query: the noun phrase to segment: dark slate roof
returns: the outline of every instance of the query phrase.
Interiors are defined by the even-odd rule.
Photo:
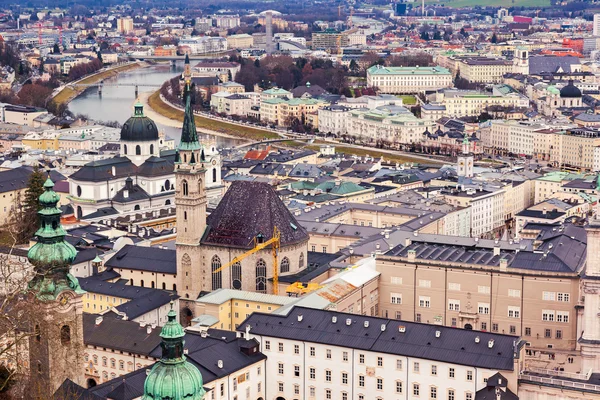
[[[272,162],[287,162],[309,156],[310,155],[317,153],[311,150],[281,150],[276,153],[270,153],[265,159],[265,161]]]
[[[29,178],[33,171],[33,168],[27,167],[20,167],[18,168],[0,171],[0,193],[23,189],[27,187]],[[67,179],[62,175],[55,171],[51,171],[50,173],[51,179],[55,182],[61,181]]]
[[[83,400],[100,400],[104,398],[97,395],[89,392],[88,390],[80,386],[69,379],[66,379],[57,390],[52,397],[56,400],[72,399]]]
[[[116,313],[112,312],[107,312],[102,317],[102,322],[97,326],[96,319],[101,315],[84,313],[83,317],[84,339],[84,344],[145,355],[150,355],[153,350],[159,345],[161,341],[160,335],[161,327],[154,328],[148,335],[146,327],[141,327],[139,323],[134,321],[120,319]]]
[[[455,262],[459,263],[474,264],[490,266],[499,266],[501,259],[506,259],[510,262],[515,257],[515,252],[502,249],[499,255],[494,255],[493,249],[487,248],[437,243],[413,242],[408,246],[398,245],[387,252],[386,255],[404,257],[408,257],[408,251],[412,250],[416,252],[416,258],[433,261]]]
[[[176,254],[175,250],[171,250],[152,247],[146,247],[130,245],[126,245],[121,249],[110,259],[104,265],[116,269],[120,268],[154,272],[159,273],[176,274]]]
[[[192,77],[191,79],[191,83],[197,86],[215,86],[219,84],[219,79],[215,76],[211,77]]]
[[[89,248],[85,249],[78,249],[78,252],[76,257],[74,261],[73,260],[73,265],[93,260],[100,251],[94,248]]]
[[[259,345],[254,339],[248,341],[244,339],[236,339],[235,333],[217,330],[209,328],[208,336],[203,338],[197,332],[186,332],[184,339],[188,351],[187,360],[198,368],[202,376],[204,384],[217,380],[242,370],[262,360],[267,359],[265,355],[258,351],[250,356],[245,355],[239,349]],[[143,392],[143,388],[146,377],[146,371],[153,367],[148,366],[141,369],[119,377],[88,390],[90,392],[104,399],[124,382],[133,390],[128,396],[133,396],[137,393]],[[157,358],[162,354],[158,345],[151,354]],[[124,397],[119,400],[133,400],[139,398],[138,394],[136,397]],[[223,360],[223,368],[218,368],[218,360]]]
[[[517,215],[517,216],[537,218],[551,220],[562,217],[567,214],[561,211],[555,210],[550,211],[538,210],[534,210],[529,209],[521,211]]]
[[[277,227],[281,233],[281,246],[303,242],[309,239],[306,231],[296,220],[271,186],[265,183],[242,181],[237,181],[232,183],[217,207],[207,219],[207,230],[203,236],[202,243],[220,246],[229,246],[245,248],[252,248],[253,240],[260,232],[266,240],[272,238],[274,227]]]
[[[168,175],[173,175],[174,165],[172,161],[167,159],[158,157],[152,156],[139,166],[137,174],[144,177],[154,177]]]
[[[529,56],[529,74],[531,75],[557,72],[560,67],[565,72],[571,72],[571,65],[575,65],[582,64],[578,57],[570,56],[563,56],[542,55],[538,56]]]
[[[111,392],[107,394],[107,398],[109,398],[112,400],[127,400],[143,396],[144,392],[142,388],[136,387],[129,383],[125,380],[123,380],[120,385],[119,385]]]
[[[122,178],[128,176],[133,176],[137,174],[137,167],[126,157],[115,157],[112,158],[91,162],[85,165],[69,177],[73,180],[97,182],[100,181],[106,181],[118,178]],[[113,166],[115,170],[115,174],[112,174]]]
[[[119,214],[119,213],[115,208],[111,207],[104,207],[98,209],[94,212],[86,215],[84,215],[82,219],[92,219],[107,216]]]
[[[150,197],[146,191],[138,185],[136,184],[129,187],[125,186],[123,187],[113,196],[112,201],[119,203],[123,203],[134,202],[148,199]],[[127,189],[128,193],[126,198],[124,194]]]
[[[159,289],[150,289],[145,295],[115,307],[118,311],[126,314],[128,319],[134,319],[159,308],[178,298],[179,296],[173,294]]]
[[[299,98],[306,94],[307,94],[311,97],[317,97],[327,93],[325,89],[318,85],[306,84],[308,85],[299,86],[291,90],[294,98]]]
[[[239,326],[238,331],[244,331],[247,324],[251,326],[251,334],[306,342],[310,342],[347,348],[426,359],[469,366],[512,371],[514,367],[513,353],[519,337],[426,324],[373,317],[300,307],[296,306],[286,315],[254,313]],[[405,327],[405,333],[398,332],[400,325]],[[487,346],[490,340],[494,340],[492,349]],[[346,319],[351,319],[351,324],[347,326]],[[436,338],[436,331],[440,331],[440,337]],[[298,321],[299,314],[303,316],[302,321]],[[332,321],[333,316],[337,316],[337,322]],[[475,343],[478,336],[480,343]]]

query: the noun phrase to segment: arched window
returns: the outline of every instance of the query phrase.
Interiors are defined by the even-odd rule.
[[[184,211],[184,221],[187,221],[187,211]]]
[[[189,192],[188,183],[186,180],[183,180],[182,183],[182,192],[184,196],[187,196]]]
[[[232,280],[232,288],[237,290],[241,290],[242,288],[242,274],[241,263],[239,262],[234,263],[231,268]]]
[[[108,372],[104,371],[103,374],[103,379],[104,381],[108,380]]]
[[[68,325],[63,325],[61,328],[61,337],[60,335],[61,340],[61,344],[64,345],[70,344],[71,339],[71,335],[70,328]]]
[[[280,267],[280,272],[282,273],[286,273],[290,271],[290,262],[288,258],[289,257],[284,257],[281,262]]]
[[[262,258],[257,261],[256,266],[256,290],[257,292],[266,293],[267,286],[266,285],[266,270],[267,270],[265,261]]]
[[[144,280],[141,280],[140,282],[140,286],[143,287],[144,287]]]
[[[202,179],[199,179],[198,184],[198,191],[201,195],[203,191],[202,188]]]
[[[151,288],[155,288],[155,283],[153,280],[151,283]]]
[[[154,155],[154,146],[152,143],[150,146],[150,154],[153,155]]]
[[[130,280],[130,285],[134,286],[132,285],[134,285],[134,280],[132,277]]]
[[[141,149],[140,145],[136,145],[136,155],[141,155]]]
[[[82,218],[82,208],[79,206],[77,206],[77,218],[80,219]]]
[[[135,205],[134,208],[135,211],[140,210],[140,205]]]
[[[304,267],[304,262],[305,264],[304,257],[304,253],[301,253],[299,257],[299,269],[305,268]]]
[[[213,168],[212,173],[212,182],[216,182],[217,180],[217,172],[216,168]]]
[[[78,185],[76,191],[77,189],[77,197],[81,197],[82,193],[82,189],[81,186]]]
[[[222,271],[214,272],[217,270],[222,266],[220,258],[216,255],[212,258],[211,266],[212,276],[212,290],[214,290],[222,288]]]
[[[165,185],[164,183],[165,190],[170,190],[171,188],[171,184],[169,179],[168,179],[166,180],[165,181]]]
[[[162,284],[162,290],[166,290],[166,284],[164,281]]]
[[[171,200],[166,200],[165,203],[165,205],[171,205]]]
[[[41,340],[41,330],[40,325],[35,325],[35,337],[37,342],[40,342]]]
[[[124,145],[124,155],[125,155],[129,154],[127,152],[127,145]]]
[[[96,365],[98,364],[98,357],[97,355],[93,355],[92,357],[93,361],[93,364]]]
[[[173,291],[177,292],[175,291],[177,291],[177,287],[176,284],[173,284]]]
[[[120,360],[119,363],[119,368],[120,370],[124,370],[124,366],[125,364],[123,360]]]
[[[102,357],[102,366],[106,367],[107,365],[107,357]]]

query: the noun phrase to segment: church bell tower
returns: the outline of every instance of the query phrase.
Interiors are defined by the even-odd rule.
[[[77,254],[76,248],[64,240],[66,233],[60,222],[61,211],[56,207],[60,197],[53,189],[54,184],[49,177],[44,184],[44,191],[39,198],[41,209],[38,213],[40,218],[40,227],[35,234],[38,242],[28,250],[28,260],[34,267],[35,275],[28,285],[32,303],[34,307],[33,313],[40,312],[40,317],[33,318],[33,334],[29,340],[29,351],[31,384],[29,389],[34,393],[54,393],[67,378],[84,387],[83,376],[83,354],[84,350],[83,333],[83,306],[82,297],[85,292],[80,287],[77,278],[69,273],[70,267]]]
[[[182,317],[189,316],[189,310],[193,309],[193,302],[199,294],[195,292],[195,288],[201,287],[200,265],[192,265],[192,259],[198,260],[200,241],[206,228],[206,197],[205,178],[206,172],[204,151],[199,141],[194,118],[191,102],[190,82],[187,80],[184,94],[185,98],[185,112],[180,143],[176,153],[175,168],[176,191],[175,196],[177,228],[176,244],[177,258],[177,292],[181,297]]]

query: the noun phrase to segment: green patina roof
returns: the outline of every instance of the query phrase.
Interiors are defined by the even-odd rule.
[[[201,146],[199,142],[193,111],[191,105],[191,95],[188,83],[184,94],[185,98],[185,111],[180,142],[178,150],[189,151],[199,150]]]
[[[162,356],[160,361],[156,363],[146,378],[144,385],[144,394],[141,400],[203,400],[205,393],[203,386],[203,378],[197,367],[187,361],[183,351],[184,345],[183,338],[185,334],[183,327],[177,321],[177,314],[172,308],[174,303],[171,303],[171,309],[168,314],[168,321],[163,327],[160,335],[163,339],[161,344],[162,350]]]
[[[346,195],[367,190],[369,190],[355,183],[345,181],[338,184],[332,181],[328,181],[320,184],[316,188],[324,192],[337,195]]]
[[[29,287],[40,300],[49,301],[56,300],[59,294],[68,289],[80,294],[84,292],[79,285],[78,280],[68,272],[77,254],[77,250],[69,243],[64,240],[66,233],[61,224],[60,218],[62,213],[57,206],[60,196],[53,190],[54,184],[49,177],[44,184],[45,191],[39,196],[39,201],[42,208],[38,213],[40,217],[40,227],[36,232],[37,242],[28,251],[28,260],[34,267],[36,275],[29,283]]]

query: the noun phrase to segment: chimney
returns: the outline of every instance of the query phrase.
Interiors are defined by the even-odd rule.
[[[147,325],[146,328],[147,335],[150,335],[152,331],[152,327],[151,325]]]
[[[502,271],[506,271],[507,269],[508,264],[508,260],[506,258],[502,258],[500,261],[500,270]]]
[[[103,320],[103,316],[98,316],[97,318],[96,316],[95,325],[97,326],[101,324]]]
[[[250,340],[250,331],[251,327],[248,323],[245,328],[245,336],[246,340]]]
[[[496,245],[495,247],[494,245],[493,251],[493,255],[495,256],[499,256],[500,254],[500,247]]]
[[[408,236],[405,240],[405,247],[406,247],[410,246],[412,242],[410,238]]]
[[[544,207],[542,213],[544,215],[548,214],[547,213],[547,209],[548,208]]]
[[[408,251],[408,259],[410,262],[414,262],[416,259],[416,251],[411,249],[411,250]]]

